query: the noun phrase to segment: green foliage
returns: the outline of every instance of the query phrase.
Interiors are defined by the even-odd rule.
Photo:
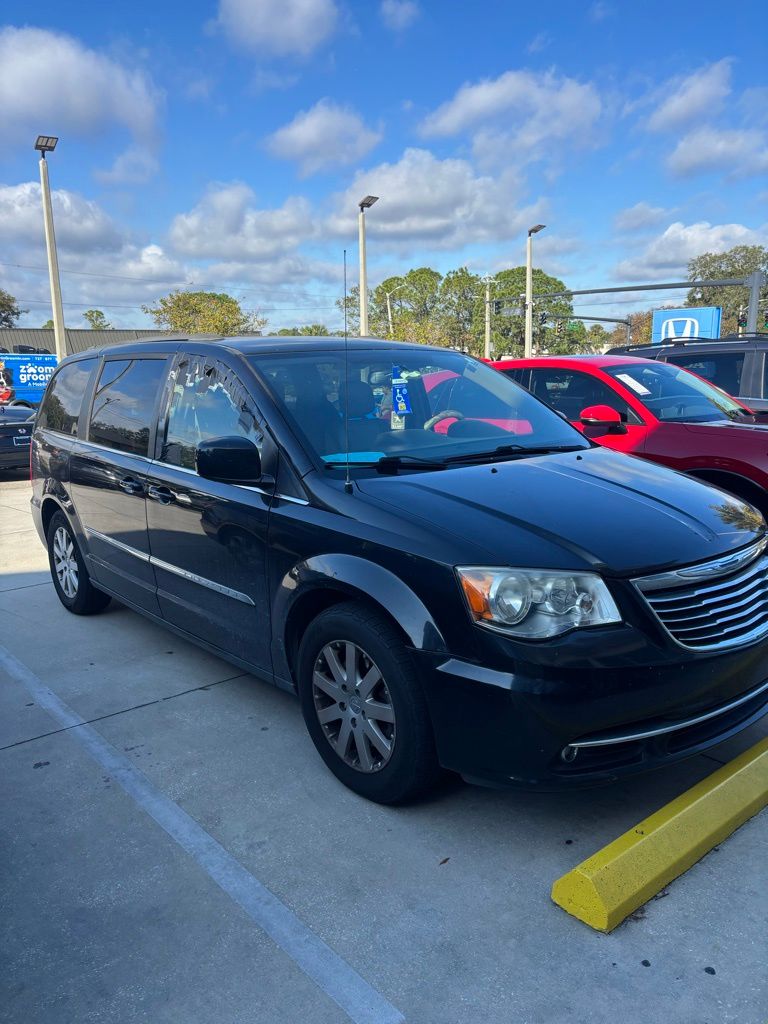
[[[20,316],[29,311],[20,309],[17,304],[15,297],[8,292],[0,288],[0,328],[7,328],[14,327]]]
[[[768,249],[758,245],[751,246],[741,245],[722,253],[704,253],[688,263],[688,276],[690,280],[745,277],[756,271],[768,272]],[[687,295],[687,306],[723,306],[722,334],[736,333],[739,310],[747,307],[749,299],[749,288],[735,286],[731,287],[712,287],[692,288]],[[768,285],[761,290],[761,300],[768,301]]]
[[[41,329],[47,329],[54,330],[54,324],[53,319],[48,319],[42,326],[41,324]]]
[[[283,328],[273,332],[269,332],[268,336],[329,336],[329,330],[325,325],[316,323],[308,325]]]
[[[158,327],[173,331],[194,334],[215,334],[223,336],[233,336],[244,332],[261,331],[267,321],[254,312],[245,312],[235,298],[224,293],[175,291],[162,298],[153,306],[142,306],[142,310],[150,316]]]
[[[89,309],[83,313],[83,317],[87,322],[91,330],[108,330],[112,329],[112,324],[106,318],[103,312],[97,309]]]

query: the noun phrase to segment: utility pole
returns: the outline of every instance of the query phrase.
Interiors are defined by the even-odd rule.
[[[369,208],[377,201],[379,197],[367,195],[359,203],[359,216],[358,220],[359,234],[359,300],[360,322],[360,337],[368,336],[368,305],[367,282],[366,242],[365,231],[365,209]]]
[[[59,362],[66,357],[67,347],[56,246],[46,153],[54,150],[58,141],[58,137],[38,136],[35,147],[40,153],[39,163],[44,222],[53,316],[56,355]]]
[[[538,223],[528,230],[526,252],[526,288],[525,321],[524,358],[531,358],[533,345],[533,302],[532,279],[532,235],[542,230],[546,226]]]
[[[490,359],[491,355],[491,283],[493,279],[487,275],[483,280],[485,284],[485,330],[484,355],[486,359]]]

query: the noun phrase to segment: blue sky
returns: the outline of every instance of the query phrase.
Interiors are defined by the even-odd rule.
[[[482,274],[523,263],[526,228],[541,220],[548,226],[536,239],[536,264],[574,288],[683,279],[689,258],[703,252],[768,241],[768,36],[764,3],[750,0],[725,7],[711,3],[552,2],[539,6],[489,0],[194,0],[158,3],[117,0],[109,4],[5,0],[0,30],[0,284],[31,308],[23,323],[37,326],[50,316],[34,138],[41,132],[62,138],[50,164],[67,323],[79,327],[83,308],[101,307],[116,326],[151,326],[139,307],[176,286],[226,290],[269,317],[270,328],[319,321],[337,324],[334,301],[340,295],[342,250],[348,248],[351,284],[357,280],[356,201],[369,191],[382,199],[368,214],[369,282],[425,264],[444,271],[464,264]],[[626,296],[578,309],[602,315],[634,308]],[[658,295],[658,303],[678,300],[678,295]]]

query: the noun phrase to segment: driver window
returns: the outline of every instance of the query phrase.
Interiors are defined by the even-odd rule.
[[[638,423],[637,416],[624,400],[602,381],[586,373],[555,368],[549,369],[541,369],[533,368],[531,372],[531,388],[532,393],[557,411],[563,413],[571,422],[578,422],[581,413],[584,408],[595,405],[606,405],[620,414],[622,422]]]
[[[261,450],[263,437],[250,396],[238,378],[228,366],[214,358],[190,356],[182,360],[173,371],[171,395],[161,456],[162,462],[195,471],[195,451],[200,442],[218,437],[237,436],[252,440]]]

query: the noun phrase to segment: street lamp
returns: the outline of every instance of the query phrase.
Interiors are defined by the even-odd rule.
[[[397,291],[407,286],[405,281],[390,291],[385,292],[386,298],[389,333],[390,339],[393,335],[393,321],[390,297]]]
[[[365,219],[364,210],[372,207],[379,197],[368,195],[359,201],[359,250],[360,272],[359,286],[360,302],[360,336],[365,337],[368,333],[368,306],[367,283],[366,248],[365,231]]]
[[[54,327],[56,355],[59,361],[66,356],[66,340],[58,265],[46,154],[55,150],[59,137],[39,135],[33,148],[41,154],[39,162],[43,211]]]
[[[542,224],[537,224],[529,229],[527,235],[526,270],[526,289],[524,358],[532,358],[532,316],[533,312],[532,293],[532,236],[546,227]]]

